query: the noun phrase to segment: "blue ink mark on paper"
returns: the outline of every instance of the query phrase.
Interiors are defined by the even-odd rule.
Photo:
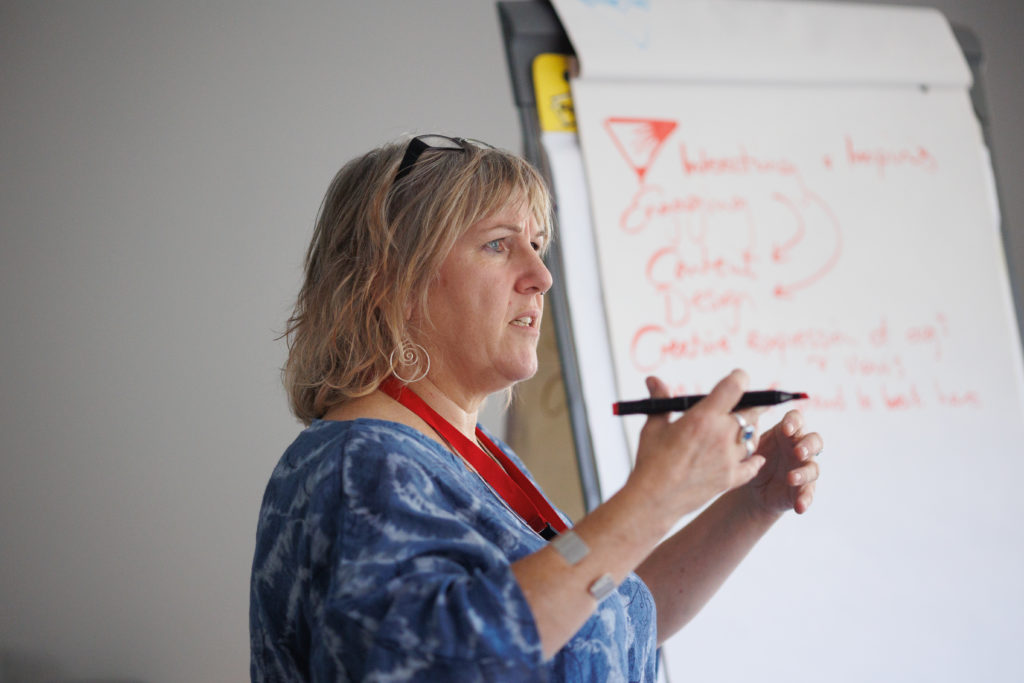
[[[586,6],[606,6],[623,10],[636,9],[649,10],[651,4],[650,0],[581,0]]]
[[[610,20],[606,22],[609,29],[614,33],[641,50],[646,50],[649,46],[651,32],[646,14],[651,10],[653,0],[579,0],[582,4],[595,10],[598,16]],[[632,26],[622,21],[622,15],[629,15],[631,11],[638,22]],[[643,19],[637,16],[636,11],[644,13]],[[611,17],[607,12],[612,12],[619,16]]]

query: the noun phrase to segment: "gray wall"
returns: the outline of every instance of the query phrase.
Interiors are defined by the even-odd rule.
[[[299,282],[301,258],[323,190],[342,161],[407,131],[449,131],[517,150],[519,139],[494,4],[484,0],[446,0],[434,2],[213,3],[47,2],[0,3],[0,385],[0,681],[97,678],[152,681],[228,681],[247,676],[247,592],[257,508],[270,469],[299,426],[288,414],[278,375],[285,348],[277,339]],[[1022,112],[1024,28],[1020,0],[948,0],[929,3],[977,33],[988,59],[986,76],[995,155],[1014,269],[1024,274],[1024,139],[1014,119]],[[486,418],[500,426],[500,412]]]

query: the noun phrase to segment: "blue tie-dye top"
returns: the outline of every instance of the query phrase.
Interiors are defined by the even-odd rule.
[[[655,603],[642,580],[631,574],[555,657],[545,662],[533,618],[509,564],[539,549],[546,543],[517,517],[459,458],[416,430],[391,422],[364,419],[348,422],[314,421],[286,451],[270,478],[260,513],[252,574],[250,615],[252,681],[578,681],[583,682],[654,681],[656,677]],[[499,445],[521,467],[521,463],[503,443]]]

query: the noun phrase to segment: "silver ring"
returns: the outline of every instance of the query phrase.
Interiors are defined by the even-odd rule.
[[[739,425],[740,429],[737,437],[737,441],[745,446],[747,458],[753,455],[756,447],[753,440],[755,432],[755,428],[751,425],[738,413],[731,413]]]

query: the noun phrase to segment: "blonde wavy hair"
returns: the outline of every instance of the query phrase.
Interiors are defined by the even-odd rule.
[[[372,393],[392,371],[393,353],[411,338],[406,316],[410,309],[426,317],[426,291],[458,238],[473,224],[510,205],[527,205],[537,221],[551,235],[551,198],[541,175],[527,162],[511,152],[465,142],[462,149],[427,149],[399,181],[394,180],[409,139],[383,145],[347,163],[333,179],[323,199],[305,261],[305,278],[284,334],[289,349],[283,377],[293,413],[306,425],[346,401]]]

